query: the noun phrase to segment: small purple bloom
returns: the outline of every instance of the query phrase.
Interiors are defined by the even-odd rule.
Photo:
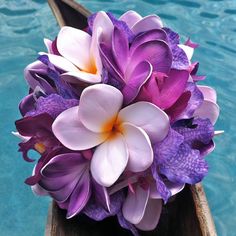
[[[35,104],[35,108],[26,114],[26,116],[35,116],[44,113],[48,113],[51,117],[55,119],[61,112],[79,104],[79,101],[75,99],[65,99],[59,95],[55,94],[52,94],[46,97],[39,97],[36,102]]]

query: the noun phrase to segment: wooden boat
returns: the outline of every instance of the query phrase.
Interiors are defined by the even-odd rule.
[[[177,195],[175,199],[164,206],[159,224],[155,230],[151,232],[141,232],[141,236],[217,236],[214,224],[202,185],[200,183],[192,186],[186,186],[184,190]],[[53,202],[49,209],[48,218],[45,235],[48,236],[120,236],[132,235],[128,231],[123,229],[119,226],[115,217],[112,217],[101,222],[95,222],[83,216],[69,220],[66,220],[65,215],[65,211],[59,209],[55,202]],[[50,6],[60,27],[67,25],[82,29],[87,28],[87,18],[90,14],[89,10],[72,0],[47,0]]]

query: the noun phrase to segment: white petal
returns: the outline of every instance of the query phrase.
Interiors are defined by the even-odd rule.
[[[11,133],[18,138],[22,140],[20,141],[23,142],[23,143],[28,141],[28,140],[32,138],[29,136],[23,136],[18,132],[16,132],[12,131]]]
[[[96,65],[99,74],[100,73],[102,72],[102,64],[99,51],[99,46],[100,42],[103,42],[109,44],[111,43],[111,38],[114,26],[107,14],[103,11],[99,11],[101,12],[98,12],[94,20],[93,27],[93,31],[91,45],[90,53]]]
[[[145,210],[145,213],[142,219],[139,223],[139,224],[134,225],[139,229],[145,231],[150,231],[155,229],[159,221],[162,209],[162,200],[158,199],[149,199]]]
[[[100,83],[101,81],[101,76],[98,74],[93,74],[81,71],[78,70],[78,71],[73,72],[73,71],[65,73],[62,74],[61,77],[64,80],[71,83],[82,83],[80,82],[92,84],[96,83]]]
[[[67,71],[78,71],[78,68],[71,63],[70,61],[65,58],[64,57],[52,54],[49,54],[41,52],[41,53],[38,54],[43,55],[47,55],[49,59],[50,62],[56,67],[62,70]]]
[[[35,195],[42,196],[46,196],[50,194],[45,190],[38,184],[31,186],[31,189]]]
[[[91,40],[91,36],[87,33],[81,30],[74,28],[66,26],[62,28],[61,29],[57,38],[57,47],[60,54],[82,70],[90,70],[91,65],[90,50]]]
[[[87,87],[82,93],[80,100],[80,108],[79,112],[80,114],[81,120],[85,127],[95,132],[106,132],[111,130],[113,123],[116,119],[117,114],[121,107],[123,102],[123,96],[119,90],[112,86],[103,84],[98,84],[91,86]]]
[[[193,57],[194,50],[195,49],[186,45],[180,44],[178,46],[182,49],[183,49],[189,61],[191,61],[192,55]]]
[[[147,134],[140,128],[128,123],[124,123],[120,126],[122,126],[122,133],[125,139],[126,144],[128,149],[129,157],[128,165],[128,169],[133,172],[140,172],[145,170],[150,167],[153,161],[153,152],[150,140]]]
[[[218,118],[220,110],[218,105],[213,102],[206,100],[204,100],[200,107],[194,112],[194,115],[195,117],[206,118],[210,119],[211,123],[214,125],[216,122]]]
[[[136,24],[135,23],[131,29],[132,30],[134,34],[138,34],[142,32],[154,29],[158,29],[163,27],[163,24],[159,16],[155,15],[149,15],[143,18],[143,19],[139,21]]]
[[[153,104],[148,102],[138,102],[133,104],[122,109],[119,113],[118,119],[122,122],[128,122],[137,126],[143,129],[148,135],[152,143],[154,143],[163,140],[166,136],[169,130],[169,119],[167,114],[159,108]]]
[[[108,134],[103,134],[95,133],[91,131],[84,127],[80,120],[78,112],[79,108],[77,106],[66,110],[59,115],[54,122],[52,126],[52,129],[54,134],[61,143],[68,148],[72,150],[85,150],[93,147],[96,146],[101,143],[107,138]]]
[[[113,30],[114,27],[112,22],[108,16],[104,11],[99,11],[101,12],[98,12],[94,20],[93,29],[93,35],[100,27],[102,30],[101,40],[105,43],[110,43],[111,41],[112,34]]]
[[[53,53],[52,48],[52,41],[48,39],[44,38],[44,43],[48,51],[48,53]]]
[[[142,219],[144,215],[145,211],[149,196],[149,189],[145,190],[139,186],[138,185],[134,193],[133,194],[130,190],[127,197],[123,205],[122,211],[123,213],[124,218],[129,222],[133,224],[138,224]]]
[[[126,22],[126,23],[130,29],[131,28],[132,28],[134,24],[135,24],[142,19],[142,16],[140,15],[136,12],[132,10],[126,12],[118,19],[125,22]]]
[[[214,103],[218,102],[217,101],[217,96],[216,91],[212,88],[208,86],[197,86],[198,88],[202,93],[204,97],[204,100],[208,100]]]
[[[97,183],[103,186],[108,187],[114,184],[115,182],[119,177],[125,169],[128,161],[128,155],[127,148],[125,144],[123,136],[118,133],[111,139],[108,138],[104,143],[97,147],[92,158],[91,165],[91,172],[93,177]]]

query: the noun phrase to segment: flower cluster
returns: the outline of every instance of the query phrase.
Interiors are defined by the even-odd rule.
[[[208,166],[204,157],[214,149],[214,126],[219,114],[219,108],[216,102],[216,92],[210,87],[197,85],[198,81],[206,78],[196,74],[200,63],[191,61],[194,50],[198,45],[189,40],[182,44],[177,33],[163,26],[161,19],[156,14],[143,17],[133,11],[126,12],[118,19],[111,14],[102,11],[89,16],[87,29],[81,30],[64,26],[54,41],[44,39],[48,52],[40,52],[37,60],[25,68],[25,78],[30,88],[29,93],[21,102],[19,106],[23,118],[16,121],[17,134],[22,140],[19,146],[25,160],[31,162],[28,151],[33,149],[39,153],[40,157],[35,166],[32,175],[25,181],[37,195],[49,195],[56,201],[60,208],[67,210],[67,219],[79,214],[84,214],[93,219],[98,221],[110,216],[117,216],[121,226],[132,231],[134,235],[138,235],[138,229],[147,231],[155,228],[158,223],[162,207],[170,197],[182,190],[186,184],[194,184],[201,181],[208,171]]]

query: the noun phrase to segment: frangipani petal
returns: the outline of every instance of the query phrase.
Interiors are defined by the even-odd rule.
[[[172,54],[170,49],[167,43],[162,40],[153,40],[144,43],[140,45],[135,49],[131,55],[131,60],[133,64],[133,68],[134,67],[139,63],[146,60],[147,61],[152,64],[153,68],[153,71],[161,72],[166,74],[169,72],[172,62]]]
[[[98,74],[87,73],[87,72],[76,70],[78,71],[73,71],[67,72],[62,74],[61,77],[64,80],[71,83],[79,83],[80,85],[81,81],[83,83],[87,83],[91,84],[96,83],[100,83],[101,81],[101,76]]]
[[[68,72],[66,71],[71,71],[75,72],[79,71],[79,69],[69,61],[66,59],[64,57],[52,54],[42,53],[38,53],[41,55],[47,55],[50,62],[56,67],[62,70]]]
[[[125,87],[123,88],[122,93],[124,96],[124,103],[127,104],[128,104],[133,101],[138,94],[142,86],[149,78],[152,72],[152,65],[147,61],[142,61],[129,73],[127,73],[127,81]],[[129,67],[126,69],[129,70]]]
[[[142,129],[128,123],[123,123],[122,125],[123,135],[128,149],[129,155],[129,159],[127,168],[131,171],[134,172],[140,172],[145,170],[150,167],[153,161],[153,152],[150,140],[147,134]]]
[[[57,47],[60,54],[65,58],[71,62],[76,66],[83,70],[89,71],[91,67],[91,60],[89,51],[90,51],[91,40],[91,36],[85,32],[81,30],[74,28],[66,26],[65,26],[63,27],[62,27],[58,35],[57,40]]]
[[[48,51],[48,53],[53,53],[52,46],[52,41],[46,38],[44,38],[44,43]]]
[[[194,115],[195,117],[204,118],[202,119],[206,118],[210,119],[211,123],[214,125],[216,122],[218,118],[220,111],[220,110],[219,106],[215,103],[209,100],[204,100],[203,102],[198,109],[194,112]]]
[[[114,87],[108,85],[102,84],[98,84],[89,87],[85,89],[81,95],[80,102],[80,106],[79,113],[81,121],[85,127],[94,132],[107,132],[111,130],[114,122],[122,105],[123,101],[123,97],[120,91]]]
[[[133,24],[135,24],[142,19],[142,16],[140,15],[136,12],[132,10],[130,10],[126,12],[121,16],[120,16],[119,20],[126,22],[126,23],[130,29],[131,28],[135,25]]]
[[[54,122],[52,126],[52,129],[54,134],[61,143],[68,148],[72,150],[85,150],[93,147],[96,146],[101,143],[107,138],[107,134],[103,134],[95,133],[87,129],[81,122],[79,116],[79,110],[78,106],[77,106],[66,110],[59,115]]]
[[[120,29],[116,27],[115,26],[112,36],[112,47],[113,57],[116,62],[122,72],[124,72],[126,68],[128,57],[129,59],[129,45],[128,38],[124,32]]]
[[[125,201],[124,202],[122,210],[124,218],[128,221],[133,224],[139,224],[142,219],[145,213],[145,210],[148,202],[150,189],[145,190],[139,186],[137,186],[137,187],[134,194],[130,191],[129,190],[128,195]]]
[[[132,30],[134,34],[138,34],[142,32],[154,29],[158,29],[163,27],[163,24],[159,16],[155,15],[151,15],[147,16],[142,19],[135,24],[133,26],[131,29]]]
[[[131,53],[140,45],[149,41],[156,40],[162,40],[166,42],[168,42],[168,40],[167,35],[165,31],[161,29],[155,29],[148,31],[141,34],[136,37],[135,38],[131,45],[130,49]]]
[[[148,135],[152,143],[158,142],[165,138],[168,133],[169,129],[169,119],[166,113],[156,106],[151,103],[147,102],[138,102],[122,109],[119,113],[118,120],[120,120],[124,122],[128,122],[137,126],[138,127],[142,128]]]
[[[108,187],[115,183],[126,167],[128,160],[128,154],[127,147],[124,140],[123,136],[119,134],[115,134],[115,136],[105,141],[104,143],[97,147],[94,153],[91,163],[91,172],[93,177],[97,183],[103,186]]]
[[[162,200],[158,199],[149,199],[146,207],[144,215],[142,219],[139,223],[135,225],[138,229],[145,231],[150,231],[155,229],[159,221],[162,209]]]
[[[214,103],[218,102],[217,101],[217,96],[216,91],[212,88],[208,86],[199,86],[201,85],[197,86],[200,91],[202,92],[204,99],[204,100],[208,100]]]

